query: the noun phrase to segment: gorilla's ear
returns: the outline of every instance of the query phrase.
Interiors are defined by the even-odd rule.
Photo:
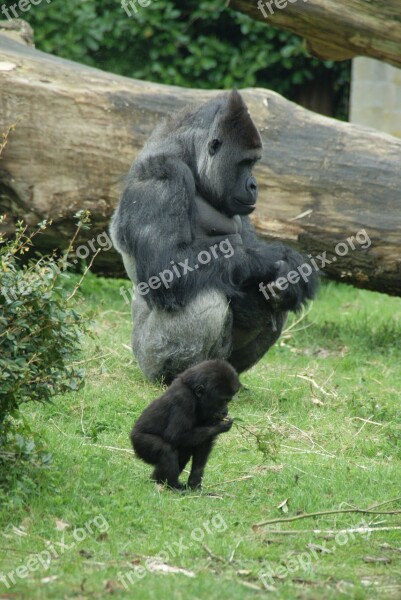
[[[195,394],[198,399],[200,399],[203,395],[205,391],[205,386],[201,384],[199,385],[197,385],[194,391]]]

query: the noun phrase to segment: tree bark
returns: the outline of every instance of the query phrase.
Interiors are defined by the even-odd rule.
[[[253,18],[293,32],[306,39],[308,50],[315,56],[322,59],[343,60],[362,55],[381,60],[396,66],[401,67],[401,0],[273,0],[273,2],[265,0],[260,4],[255,0],[230,0],[230,6],[249,15]]]
[[[163,116],[193,101],[200,102],[215,96],[216,91],[192,90],[128,79],[58,58],[35,50],[0,34],[0,134],[16,123],[0,159],[0,212],[9,214],[8,234],[13,232],[13,219],[23,218],[32,226],[45,218],[52,218],[53,224],[50,233],[36,237],[41,248],[64,247],[74,229],[74,214],[82,208],[92,211],[93,226],[89,239],[106,230],[123,185],[123,178],[150,132]],[[279,239],[313,255],[326,251],[333,256],[335,245],[365,228],[372,241],[371,248],[362,249],[359,244],[324,270],[329,276],[363,287],[401,296],[401,204],[400,200],[401,140],[370,130],[314,114],[265,89],[243,90],[251,114],[260,130],[264,144],[263,158],[255,171],[260,187],[258,206],[253,219],[259,233],[268,240]],[[100,252],[94,264],[99,271],[113,275],[123,273],[121,262],[114,252]]]

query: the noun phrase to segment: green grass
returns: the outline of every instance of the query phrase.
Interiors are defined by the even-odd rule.
[[[0,598],[54,599],[115,597],[125,599],[244,599],[261,597],[314,599],[347,598],[401,598],[401,531],[380,531],[369,534],[314,534],[311,529],[339,530],[355,527],[362,522],[383,527],[401,526],[401,515],[336,514],[254,529],[254,523],[300,513],[354,507],[365,507],[401,496],[401,300],[330,283],[324,286],[309,315],[290,330],[260,363],[241,378],[245,387],[231,405],[230,415],[240,419],[231,432],[220,437],[206,470],[203,492],[182,495],[161,489],[149,481],[150,468],[130,455],[128,432],[143,408],[162,391],[159,386],[145,381],[128,347],[130,342],[130,311],[118,291],[126,282],[98,279],[91,275],[84,283],[85,309],[94,313],[93,337],[85,340],[84,350],[87,372],[87,385],[79,393],[56,398],[54,404],[43,407],[27,403],[23,411],[34,429],[44,437],[54,456],[50,469],[19,468],[0,509],[0,573],[6,575],[29,563],[30,567],[8,590],[0,579]],[[151,559],[161,553],[164,563],[194,573],[157,573]],[[39,552],[43,563],[46,549],[54,555],[47,569],[31,560]],[[382,511],[401,509],[400,501],[382,507]],[[259,577],[268,571],[274,577],[265,579],[269,592]],[[288,513],[277,507],[287,498]],[[367,556],[392,562],[366,562]],[[118,576],[130,572],[132,583]],[[293,535],[276,532],[280,530],[298,530]]]

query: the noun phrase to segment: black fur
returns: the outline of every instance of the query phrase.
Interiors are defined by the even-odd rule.
[[[149,405],[136,422],[131,433],[131,440],[136,455],[147,463],[156,466],[152,478],[159,483],[167,483],[170,488],[180,489],[185,488],[178,480],[180,474],[192,457],[192,469],[187,483],[190,488],[200,487],[204,469],[216,437],[220,434],[230,430],[233,421],[227,418],[227,404],[239,389],[239,381],[236,372],[226,361],[214,360],[201,363],[187,370],[176,378],[164,394]]]

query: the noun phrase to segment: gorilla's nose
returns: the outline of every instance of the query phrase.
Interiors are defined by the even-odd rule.
[[[251,194],[254,199],[256,199],[257,193],[257,183],[254,177],[248,177],[247,181],[246,182],[246,191],[250,194]]]

